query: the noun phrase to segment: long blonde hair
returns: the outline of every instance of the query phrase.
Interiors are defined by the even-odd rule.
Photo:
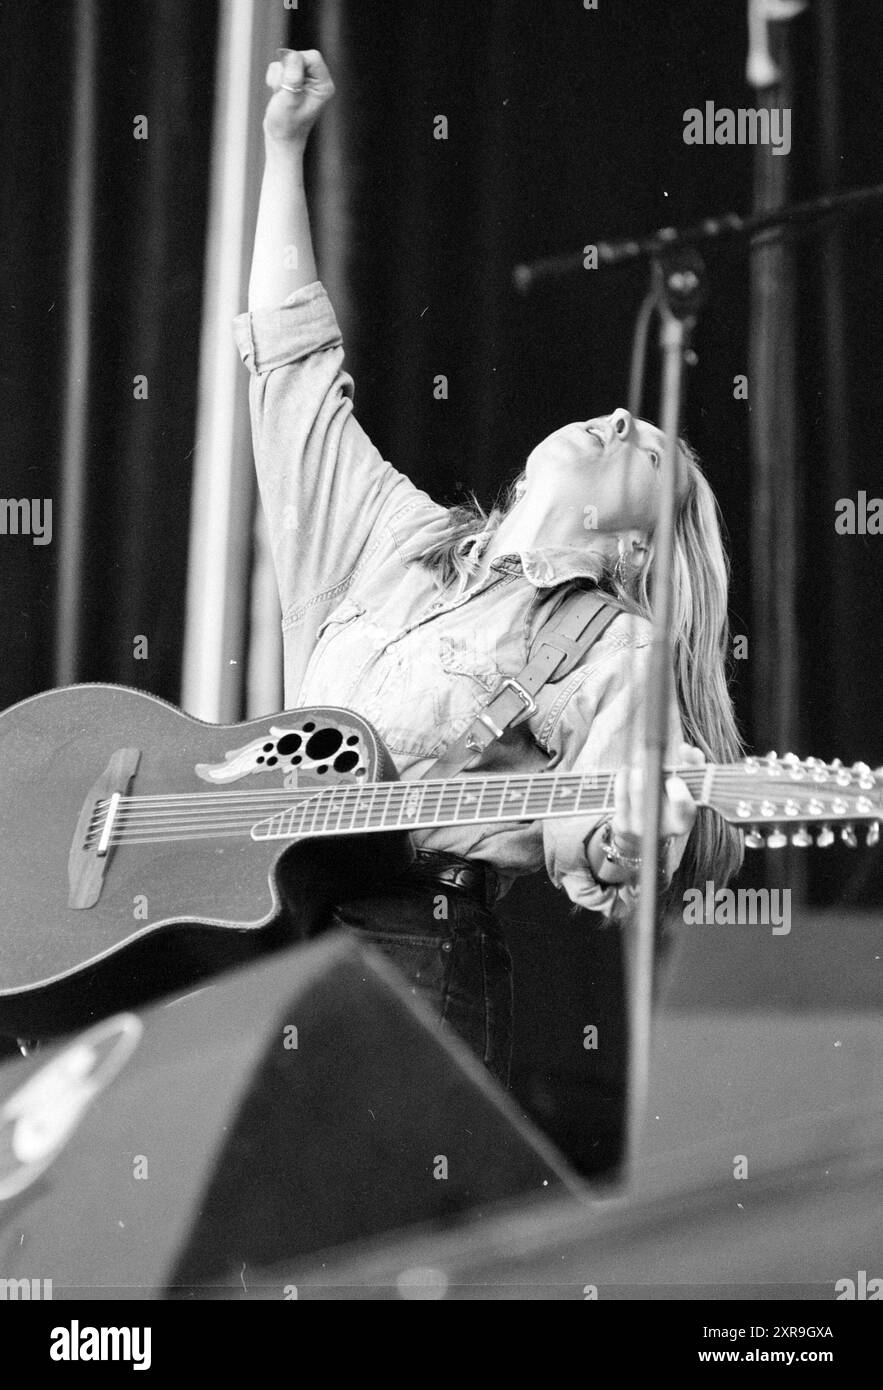
[[[736,762],[744,752],[726,679],[731,652],[728,610],[729,564],[723,540],[723,523],[717,501],[693,450],[682,438],[679,450],[687,482],[678,507],[674,541],[673,588],[674,671],[676,694],[686,739],[701,749],[710,762]],[[477,549],[467,542],[485,531],[494,531],[518,503],[527,483],[524,471],[511,482],[488,514],[472,492],[467,502],[449,509],[449,528],[441,538],[415,557],[432,571],[440,588],[465,579],[478,565]],[[709,879],[722,888],[741,867],[744,847],[741,833],[707,808],[700,808],[684,857],[661,906],[672,907],[688,886],[702,886]],[[592,551],[597,561],[597,587],[611,594],[627,611],[652,620],[654,575],[652,535],[642,566],[625,567],[612,556]]]

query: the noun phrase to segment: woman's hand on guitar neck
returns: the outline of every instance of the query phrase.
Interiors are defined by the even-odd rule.
[[[644,797],[644,774],[642,766],[620,768],[615,780],[611,835],[614,849],[626,858],[639,860],[642,846]],[[660,841],[689,834],[695,822],[698,808],[685,782],[676,775],[666,779],[660,822]],[[628,868],[610,863],[600,842],[604,822],[595,829],[587,843],[587,852],[592,871],[601,881],[615,884],[636,876]],[[678,765],[701,768],[707,762],[701,749],[682,742],[678,751]]]

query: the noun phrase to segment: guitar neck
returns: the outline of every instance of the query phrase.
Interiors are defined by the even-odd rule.
[[[558,773],[487,776],[405,782],[381,782],[355,786],[338,786],[316,793],[307,793],[292,805],[253,826],[252,838],[262,840],[380,831],[409,830],[472,823],[514,822],[579,815],[601,814],[612,810],[616,772],[604,771],[590,774]],[[686,782],[697,804],[709,804],[716,772],[722,768],[710,765],[675,770]]]
[[[616,770],[603,770],[590,773],[550,772],[404,781],[340,782],[318,788],[310,786],[146,797],[119,795],[88,802],[84,852],[101,854],[112,844],[236,835],[267,841],[427,829],[462,824],[513,823],[568,817],[597,818],[613,810]],[[737,763],[670,768],[665,775],[677,775],[685,782],[695,802],[746,830],[745,845],[776,847],[814,843],[808,827],[820,826],[816,844],[831,844],[836,823],[848,845],[856,843],[852,822],[869,822],[868,844],[877,843],[883,811],[883,768],[873,772],[864,763],[848,768],[810,758],[801,761],[791,754],[780,760],[772,753],[765,758],[749,757]],[[776,827],[764,841],[760,826]]]

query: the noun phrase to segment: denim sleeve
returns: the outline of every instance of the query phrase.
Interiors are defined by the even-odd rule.
[[[644,689],[650,652],[648,623],[625,615],[617,619],[590,654],[587,662],[569,677],[548,718],[542,741],[552,755],[550,769],[591,773],[617,770],[624,765],[642,762],[644,743]],[[543,824],[544,855],[549,878],[580,906],[610,916],[619,916],[635,898],[637,890],[630,883],[602,889],[593,878],[587,861],[585,842],[599,820],[612,811],[612,797],[608,807],[590,815],[547,819]],[[667,759],[671,765],[683,736],[677,705],[672,701]],[[672,874],[681,860],[688,836],[675,837],[669,850],[668,869]]]
[[[246,313],[233,320],[238,350],[250,373],[250,412],[258,483],[267,521],[284,616],[295,601],[341,585],[370,554],[372,539],[395,514],[418,499],[435,508],[434,502],[382,458],[353,416],[353,379],[345,372],[341,335],[333,309],[322,284],[315,282],[294,292],[279,308]]]

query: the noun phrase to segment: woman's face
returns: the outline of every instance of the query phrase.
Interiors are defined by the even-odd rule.
[[[611,414],[564,426],[544,439],[530,454],[526,467],[528,492],[535,489],[547,497],[553,493],[557,507],[572,508],[586,517],[585,528],[608,532],[632,529],[651,532],[658,516],[660,470],[664,448],[664,435],[650,423],[634,418],[622,407]]]

